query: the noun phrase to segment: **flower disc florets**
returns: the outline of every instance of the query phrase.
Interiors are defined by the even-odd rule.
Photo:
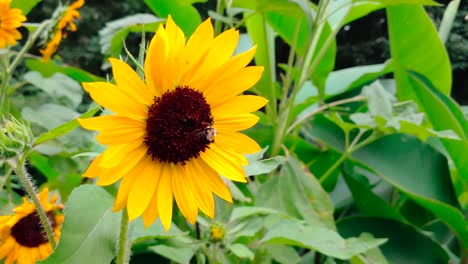
[[[20,220],[12,227],[11,231],[11,235],[15,238],[16,242],[25,247],[37,247],[42,244],[48,243],[47,237],[44,231],[39,217],[35,211]],[[51,224],[52,228],[56,227],[55,217],[53,216],[54,212],[48,212],[47,215]]]
[[[210,130],[213,124],[213,119],[210,106],[207,102],[202,93],[187,87],[177,87],[175,90],[167,92],[160,97],[156,97],[153,104],[148,111],[148,118],[146,122],[147,135],[144,142],[148,147],[148,154],[152,156],[153,160],[157,159],[162,162],[178,164],[177,163],[185,164],[185,162],[200,155],[214,139],[206,133],[214,134]]]

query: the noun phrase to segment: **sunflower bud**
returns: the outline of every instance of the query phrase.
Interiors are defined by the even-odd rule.
[[[212,240],[217,241],[221,241],[224,237],[226,231],[224,226],[222,224],[218,223],[214,223],[210,228],[210,236]]]
[[[4,118],[0,125],[0,156],[3,158],[10,158],[20,154],[27,150],[31,148],[34,138],[29,125],[16,119],[12,115],[9,120]]]

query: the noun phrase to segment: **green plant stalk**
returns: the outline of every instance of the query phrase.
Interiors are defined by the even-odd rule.
[[[56,247],[56,242],[54,237],[54,233],[52,227],[44,209],[38,198],[33,185],[28,176],[27,172],[25,168],[25,163],[28,155],[28,151],[25,151],[22,156],[17,162],[16,168],[15,170],[26,192],[33,202],[43,227],[46,233],[47,238],[53,249],[57,248]]]
[[[129,263],[130,255],[130,250],[128,240],[129,221],[127,209],[125,207],[122,212],[120,230],[119,239],[117,245],[118,246],[117,251],[117,255],[116,264],[127,264]]]
[[[221,16],[225,15],[224,14],[225,4],[225,0],[218,0],[217,3],[216,9],[216,13]],[[222,27],[222,21],[216,20],[215,23],[214,28],[214,32],[215,36],[219,35],[221,33]]]
[[[20,51],[16,55],[12,62],[8,67],[8,61],[4,62],[2,58],[2,63],[3,75],[2,84],[0,90],[0,114],[7,114],[7,97],[6,97],[8,85],[11,79],[12,74],[20,62],[27,52],[32,46],[36,40],[42,32],[46,27],[50,21],[46,21],[39,25],[39,26],[34,32],[28,39]]]
[[[320,21],[322,16],[328,8],[331,0],[327,0],[323,1],[320,1],[316,18],[313,25],[313,35],[308,49],[305,58],[302,62],[300,73],[299,77],[294,89],[293,89],[291,97],[289,98],[285,108],[282,112],[279,119],[279,124],[276,131],[273,141],[272,148],[272,155],[277,155],[281,149],[281,145],[284,140],[286,133],[289,121],[292,116],[295,99],[299,90],[303,85],[308,78],[307,73],[309,63],[312,59],[313,55],[315,52],[321,33],[323,29],[324,25],[323,23],[317,23],[317,21]]]

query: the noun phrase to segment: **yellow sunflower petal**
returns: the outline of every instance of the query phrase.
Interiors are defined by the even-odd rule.
[[[227,78],[225,77],[233,72],[237,72],[247,66],[252,59],[254,55],[256,50],[256,45],[254,47],[247,51],[239,54],[229,59],[226,63],[222,65],[214,71],[208,76],[192,80],[192,82],[188,83],[184,83],[184,84],[199,90],[203,91],[211,85],[212,83],[218,81],[216,80]],[[193,52],[196,54],[195,49]]]
[[[208,87],[204,93],[207,100],[211,105],[215,106],[245,91],[250,88],[257,83],[261,76],[263,71],[263,67],[257,66],[251,66],[245,68],[230,75],[213,83]]]
[[[157,192],[154,192],[150,202],[146,209],[143,213],[142,216],[145,228],[149,227],[156,219],[159,215],[159,212],[157,206],[157,199],[158,195]]]
[[[242,96],[237,96],[230,99],[217,106],[213,107],[212,110],[213,115],[220,117],[227,116],[242,114],[253,112],[259,109],[265,105],[269,101],[261,96],[249,95],[240,95]]]
[[[102,154],[103,155],[102,159],[99,166],[108,168],[113,167],[119,164],[126,156],[130,152],[140,147],[140,145],[144,144],[142,141],[138,140],[134,142],[123,143],[125,144],[113,145],[109,146]],[[125,164],[122,165],[125,166]]]
[[[158,196],[157,200],[159,214],[162,224],[166,231],[169,230],[172,220],[173,200],[173,196],[172,177],[177,175],[173,175],[174,171],[172,163],[164,166],[158,186],[157,190]]]
[[[257,123],[259,119],[256,115],[250,114],[242,114],[244,115],[240,115],[232,116],[228,118],[220,117],[213,115],[214,119],[214,127],[218,130],[240,131],[243,130],[247,129],[253,126]]]
[[[135,181],[140,174],[141,171],[143,167],[137,165],[127,173],[121,182],[119,186],[118,192],[114,203],[113,211],[115,212],[120,210],[124,208],[127,204],[128,196],[131,189]]]
[[[146,134],[145,125],[140,122],[136,121],[132,123],[131,122],[115,124],[113,128],[102,130],[96,138],[100,143],[106,145],[121,144],[126,143],[140,139],[140,141],[144,141],[144,138]]]
[[[219,67],[228,61],[235,49],[237,45],[239,37],[239,32],[233,29],[231,29],[222,33],[213,40],[212,45],[204,60],[196,72],[191,80],[186,80],[190,83],[195,82],[199,79],[204,78],[209,75]],[[193,87],[198,89],[202,89],[202,87]]]
[[[89,93],[93,100],[102,106],[108,108],[116,114],[132,118],[138,120],[143,120],[146,118],[147,110],[145,106],[126,94],[117,86],[112,84],[101,82],[94,83],[83,83],[84,89]]]
[[[161,24],[156,33],[150,42],[145,60],[145,77],[147,85],[149,89],[154,89],[154,91],[157,96],[161,96],[163,93],[163,78],[165,71],[165,66],[164,64],[169,53],[169,44],[168,37],[164,28]]]
[[[212,168],[202,160],[197,159],[192,161],[193,166],[194,170],[194,174],[193,177],[198,177],[199,180],[204,182],[208,188],[210,188],[216,195],[229,202],[232,202],[232,197],[229,190],[224,182],[215,170]]]
[[[82,127],[89,130],[98,130],[111,129],[115,127],[116,125],[121,124],[131,124],[138,127],[145,127],[145,122],[132,119],[127,117],[111,115],[107,115],[109,116],[100,116],[91,118],[83,119],[77,119],[77,120]]]
[[[187,185],[192,186],[193,194],[201,210],[207,215],[212,218],[214,218],[214,199],[211,190],[204,184],[200,178],[201,175],[197,175],[197,170],[192,163],[188,163],[185,167],[188,177],[186,177]]]
[[[181,166],[176,165],[173,166],[172,187],[174,192],[174,196],[179,209],[183,215],[191,224],[195,223],[198,213],[197,201],[195,197],[192,192],[194,187],[189,185],[188,178],[189,178],[185,171],[186,169]]]
[[[212,42],[214,34],[213,26],[212,26],[210,17],[197,27],[197,28],[188,41],[183,52],[183,57],[182,66],[180,70],[179,85],[183,86],[188,85],[188,86],[192,85],[187,81],[192,79],[193,75],[196,71],[208,52]],[[196,86],[192,86],[195,88]]]
[[[149,90],[143,82],[135,71],[126,63],[120,60],[114,59],[109,59],[112,66],[113,75],[116,82],[119,87],[123,87],[124,90],[128,90],[128,94],[132,95],[134,99],[138,100],[142,104],[151,105],[153,102],[153,97],[157,94],[155,94],[154,90]]]
[[[125,164],[125,166],[118,166],[110,168],[103,168],[99,173],[99,178],[97,182],[97,186],[98,185],[104,186],[112,184],[116,182],[123,177],[138,164],[141,160],[146,154],[147,148],[142,144],[134,150],[130,152],[126,156],[122,161],[122,164]]]
[[[225,177],[235,181],[242,182],[247,182],[245,173],[241,166],[232,160],[230,156],[225,156],[223,152],[219,151],[219,149],[210,147],[210,148],[201,153],[200,156],[207,164],[217,172]]]
[[[95,160],[91,163],[87,170],[83,175],[85,177],[90,178],[94,178],[98,176],[99,176],[100,172],[102,169],[103,168],[99,167],[100,163],[102,160],[103,155],[102,154],[98,156],[97,156]]]
[[[144,212],[148,205],[157,187],[161,174],[161,165],[154,162],[148,156],[141,161],[139,165],[143,167],[139,176],[134,183],[129,195],[127,205],[128,203],[128,213],[130,221],[138,217]]]
[[[185,45],[185,36],[182,30],[175,24],[170,15],[169,15],[166,22],[166,27],[165,27],[168,39],[170,50],[169,48],[169,53],[165,63],[165,74],[163,80],[163,91],[173,90],[177,84],[179,76],[181,66],[180,61],[183,54],[183,50]]]
[[[246,154],[250,154],[255,153],[261,150],[261,148],[256,141],[245,135],[235,131],[223,130],[217,130],[216,142],[220,144],[219,145],[232,150],[239,153]]]

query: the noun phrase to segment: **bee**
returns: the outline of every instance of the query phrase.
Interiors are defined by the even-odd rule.
[[[203,142],[209,144],[207,143],[212,143],[215,141],[214,139],[217,134],[217,132],[215,128],[213,126],[209,125],[205,127],[194,132],[196,132],[197,139],[198,138]]]

